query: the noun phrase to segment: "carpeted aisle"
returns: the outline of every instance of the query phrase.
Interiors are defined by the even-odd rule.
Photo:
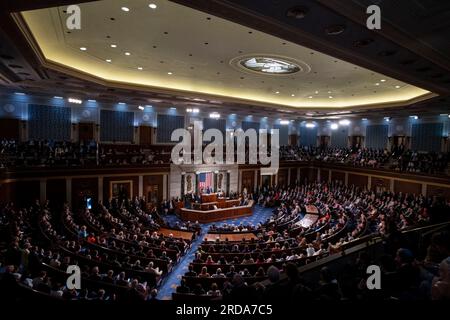
[[[179,284],[182,277],[188,269],[188,265],[193,261],[195,253],[200,245],[209,228],[212,223],[208,224],[203,224],[202,227],[201,235],[196,238],[188,252],[182,257],[180,261],[173,269],[170,275],[165,278],[159,290],[158,298],[164,300],[170,300],[173,292],[175,292],[176,288]],[[251,224],[255,225],[266,221],[271,216],[273,208],[264,208],[257,205],[253,208],[253,212],[252,216],[215,222],[214,224],[219,225],[224,223],[231,224],[240,224],[241,222],[244,224]],[[179,219],[175,216],[170,216],[163,218],[171,224],[175,223]]]

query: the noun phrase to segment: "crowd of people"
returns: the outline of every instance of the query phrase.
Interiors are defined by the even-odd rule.
[[[17,210],[12,203],[2,208],[0,215],[9,236],[9,246],[1,253],[1,282],[5,289],[14,292],[19,292],[19,288],[28,288],[58,299],[79,300],[140,301],[156,299],[158,285],[189,247],[191,241],[175,238],[171,234],[164,236],[158,232],[158,226],[151,215],[138,206],[132,205],[128,207],[117,206],[113,200],[108,208],[100,204],[92,211],[87,209],[79,214],[73,214],[66,206],[60,215],[50,211],[48,203],[42,204],[37,203],[29,208]],[[84,290],[68,289],[65,281],[67,277],[66,270],[69,265],[79,265]],[[11,298],[21,298],[19,294]]]
[[[393,239],[404,231],[417,227],[446,221],[450,206],[448,200],[418,195],[369,190],[337,182],[316,182],[287,186],[263,186],[250,195],[246,192],[246,199],[251,199],[261,206],[272,209],[272,216],[256,225],[227,223],[210,225],[209,233],[250,233],[254,235],[251,240],[232,241],[224,240],[202,241],[177,290],[177,294],[192,294],[213,298],[234,299],[243,295],[257,299],[278,297],[314,299],[340,299],[360,297],[370,293],[355,280],[350,280],[351,274],[363,277],[359,265],[364,266],[374,262],[363,255],[351,266],[336,275],[326,266],[321,271],[321,281],[309,283],[301,278],[297,269],[331,254],[340,252],[365,236],[379,236],[386,240],[386,256],[375,257],[383,268],[384,276],[393,285],[382,294],[402,299],[420,298],[429,299],[449,298],[448,273],[448,234],[433,236],[426,259],[418,260],[407,247],[399,247]],[[48,202],[17,210],[12,203],[4,207],[0,214],[1,225],[6,228],[9,245],[1,254],[1,282],[9,290],[18,290],[16,284],[59,299],[82,300],[129,301],[155,300],[160,281],[170,273],[173,267],[190,248],[192,241],[158,233],[163,222],[160,216],[175,212],[176,204],[183,200],[164,201],[149,207],[142,198],[130,200],[119,197],[74,214],[66,205],[61,212],[51,212]],[[82,291],[67,288],[63,280],[67,277],[65,271],[69,265],[80,265],[84,286]],[[192,231],[193,236],[200,233],[201,227],[197,222],[175,222],[174,229]],[[288,281],[280,280],[280,273],[286,273]],[[314,214],[310,213],[311,208],[317,209]]]
[[[380,168],[403,172],[436,174],[441,173],[446,173],[449,158],[447,153],[435,152],[420,152],[398,147],[393,147],[392,150],[384,149],[361,148],[359,147],[349,148],[298,146],[282,146],[280,149],[280,159],[287,161],[316,161],[341,164],[357,167]]]
[[[146,165],[168,163],[170,160],[170,152],[164,149],[159,149],[143,148],[137,145],[127,145],[99,144],[95,141],[79,142],[44,140],[32,140],[24,142],[18,142],[14,140],[4,139],[0,141],[0,168],[17,167],[58,167],[109,166]]]
[[[68,141],[33,140],[25,142],[19,142],[12,140],[7,140],[3,139],[0,144],[1,167],[12,167],[21,166],[25,167],[42,166],[82,166],[91,164],[96,165],[97,144],[93,141],[76,143]]]
[[[159,146],[152,146],[144,148],[138,145],[121,145],[99,144],[94,141],[76,143],[64,141],[39,141],[17,142],[13,140],[1,140],[0,145],[0,168],[36,166],[117,166],[163,164],[170,162],[170,149]],[[284,161],[316,161],[341,164],[357,167],[380,168],[403,172],[436,174],[445,173],[448,168],[448,154],[433,152],[418,152],[399,147],[393,147],[392,150],[355,147],[350,148],[301,146],[280,146],[280,159]]]
[[[423,173],[434,174],[445,173],[448,168],[448,154],[431,152],[427,153],[421,153],[409,150],[393,152],[392,156],[392,160],[391,164],[389,168],[395,171],[415,173]]]
[[[318,281],[311,281],[304,274],[300,274],[296,263],[288,262],[281,269],[273,265],[268,268],[266,274],[267,279],[264,283],[260,282],[250,284],[246,275],[242,272],[238,273],[233,270],[226,273],[219,271],[209,277],[214,281],[226,278],[221,290],[216,282],[212,282],[210,288],[206,290],[198,283],[192,290],[183,279],[177,289],[177,293],[208,296],[215,300],[218,296],[225,301],[292,301],[301,302],[318,300],[323,301],[350,300],[361,299],[372,300],[436,300],[445,301],[450,299],[450,240],[448,231],[433,234],[432,241],[427,250],[435,251],[436,257],[428,255],[423,259],[418,259],[409,248],[402,247],[398,248],[391,254],[387,254],[373,258],[361,251],[355,259],[345,264],[341,271],[337,273],[327,266],[321,267]],[[381,282],[384,286],[383,290],[369,290],[366,285],[367,274],[366,270],[371,265],[381,265]],[[281,270],[286,274],[287,279],[281,280]],[[190,270],[189,274],[196,274]]]
[[[280,156],[281,160],[310,161],[319,161],[344,164],[355,166],[377,168],[381,167],[387,163],[390,157],[390,151],[383,149],[359,148],[345,148],[329,147],[325,148],[321,147],[303,146],[282,146],[280,149]]]
[[[208,231],[221,233],[252,232],[255,238],[234,242],[227,240],[203,241],[176,291],[179,295],[190,294],[227,300],[244,299],[314,299],[351,299],[370,296],[370,292],[359,281],[364,278],[364,267],[374,262],[362,253],[357,260],[336,274],[327,265],[321,269],[319,282],[305,280],[298,272],[299,267],[340,251],[365,235],[379,235],[389,242],[392,236],[410,228],[436,222],[436,211],[448,212],[450,203],[421,196],[370,191],[337,183],[313,183],[288,187],[263,187],[252,196],[259,205],[272,208],[272,216],[258,225],[213,224]],[[0,219],[9,232],[9,245],[1,254],[1,284],[8,290],[17,290],[17,285],[35,290],[54,298],[74,300],[124,301],[156,300],[160,280],[171,272],[171,268],[190,247],[189,241],[160,234],[156,217],[152,210],[146,212],[139,200],[124,202],[115,200],[74,214],[66,206],[61,214],[51,213],[47,202],[18,210],[11,204],[2,209]],[[376,257],[389,287],[383,294],[383,298],[395,297],[399,299],[423,298],[428,299],[444,299],[449,297],[448,274],[449,241],[446,233],[433,236],[426,259],[417,260],[410,249],[389,245],[387,255]],[[80,265],[83,290],[68,289],[65,283],[67,265]],[[317,219],[308,224],[302,224],[309,206],[317,207],[319,213]],[[286,274],[289,280],[281,280],[280,273]]]
[[[205,240],[199,248],[193,261],[177,289],[178,293],[212,296],[234,297],[236,288],[245,288],[250,296],[262,298],[270,295],[272,285],[278,284],[279,272],[287,272],[289,279],[294,278],[295,286],[300,285],[302,294],[308,292],[309,299],[333,299],[350,298],[344,293],[339,291],[337,285],[333,285],[333,293],[322,292],[322,282],[307,288],[300,280],[296,271],[298,267],[326,256],[338,252],[364,236],[377,235],[387,239],[392,235],[414,227],[423,226],[442,218],[441,214],[447,212],[450,208],[449,203],[421,196],[370,191],[337,183],[312,183],[288,188],[272,187],[262,188],[255,196],[260,205],[273,208],[273,215],[261,225],[226,224],[210,226],[209,232],[232,233],[246,230],[255,234],[255,239],[235,242],[217,240],[213,242]],[[307,212],[307,206],[316,206],[320,214],[317,220],[308,226],[301,223]],[[329,269],[324,268],[322,277],[328,286],[336,282]],[[266,289],[262,283],[268,278],[271,283]],[[354,287],[350,288],[354,295],[359,289]],[[396,295],[400,292],[389,292]],[[295,296],[301,293],[291,293]],[[396,259],[403,258],[402,254]]]
[[[239,225],[223,223],[223,224],[216,225],[218,224],[212,224],[209,228],[209,232],[219,232],[217,233],[224,232],[249,232],[258,230],[262,226],[259,224],[255,225],[251,224],[247,224],[241,223]]]

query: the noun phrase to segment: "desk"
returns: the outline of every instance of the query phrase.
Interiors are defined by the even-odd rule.
[[[248,216],[252,215],[252,208],[254,203],[252,199],[248,205],[235,207],[221,208],[214,210],[200,210],[186,209],[184,208],[180,209],[180,216],[182,220],[187,221],[197,221],[201,223],[206,223],[236,218],[239,217]],[[235,201],[234,199],[229,201]],[[232,202],[228,202],[231,204]],[[224,202],[227,203],[227,201]]]
[[[202,239],[205,241],[211,242],[215,242],[218,238],[220,241],[225,241],[227,238],[229,242],[241,242],[244,238],[247,242],[253,239],[257,239],[257,236],[252,232],[237,232],[233,233],[231,232],[229,233],[209,233]]]
[[[316,223],[319,218],[319,212],[318,208],[314,205],[306,205],[305,208],[306,209],[306,213],[304,217],[299,221],[295,223],[296,226],[300,226],[304,228],[307,228]]]
[[[303,227],[306,228],[310,227],[312,225],[318,220],[319,216],[314,214],[306,214],[301,220],[295,223],[295,225],[298,225]]]
[[[306,212],[306,213],[311,214],[319,214],[318,208],[314,205],[307,205],[305,206]]]
[[[166,237],[169,237],[170,234],[172,234],[174,238],[182,239],[185,240],[192,241],[194,237],[194,232],[189,231],[172,229],[165,228],[161,228],[157,231],[160,235],[161,234]]]
[[[218,201],[213,202],[201,203],[193,203],[192,206],[194,210],[202,210],[200,211],[214,210],[215,205],[218,209],[223,208],[229,208],[234,207],[239,205],[240,201],[239,199],[227,200],[224,199],[224,198],[220,198],[216,200]]]

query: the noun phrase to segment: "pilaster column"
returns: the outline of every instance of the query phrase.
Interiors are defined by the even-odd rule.
[[[168,176],[169,175],[165,174],[163,176],[163,199],[169,200],[167,198],[167,194]]]
[[[423,185],[422,183],[421,194],[424,196],[426,196],[427,192],[427,185],[425,182]]]
[[[138,189],[138,195],[141,199],[143,196],[143,176],[141,175],[139,176]]]
[[[98,199],[99,203],[103,203],[104,199],[103,198],[104,187],[103,186],[103,177],[98,177]]]
[[[70,208],[72,205],[72,178],[66,178],[66,201]]]
[[[46,186],[47,180],[45,179],[40,179],[40,203],[43,204],[44,204],[47,199],[47,193]]]

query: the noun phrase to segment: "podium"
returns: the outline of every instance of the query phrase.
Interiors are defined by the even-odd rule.
[[[202,194],[201,197],[201,203],[206,203],[217,202],[217,193],[212,193],[210,194]]]

